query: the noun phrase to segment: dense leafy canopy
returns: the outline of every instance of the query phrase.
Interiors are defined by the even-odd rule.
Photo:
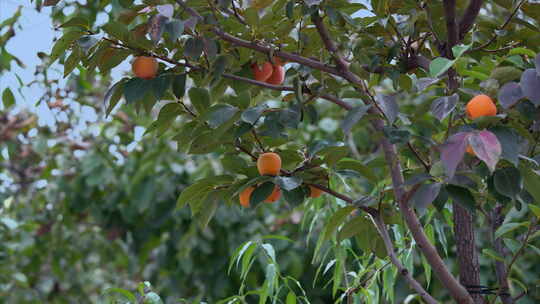
[[[41,54],[44,95],[41,101],[64,117],[53,128],[37,125],[35,114],[13,111],[16,97],[11,89],[2,90],[1,162],[9,181],[1,194],[0,233],[0,294],[12,302],[50,301],[54,303],[96,301],[165,302],[252,303],[350,303],[439,302],[482,303],[483,299],[505,303],[533,303],[538,301],[540,189],[540,44],[540,4],[535,1],[390,1],[283,1],[180,1],[167,0],[35,1],[36,9],[52,6],[51,17],[60,34],[48,54]],[[136,56],[156,57],[160,65],[157,77],[142,80],[125,71],[124,77],[111,84],[111,73]],[[498,114],[470,120],[464,111],[467,101],[482,93],[496,101]],[[285,64],[285,82],[279,85],[253,79],[253,63]],[[283,166],[279,176],[260,176],[255,162],[261,153],[271,151],[280,154]],[[88,107],[99,114],[99,121],[77,127],[82,118],[75,108]],[[48,80],[49,68],[62,64],[67,86]],[[5,42],[13,35],[19,13],[0,24]],[[0,74],[18,60],[2,47]],[[253,186],[249,209],[238,206],[239,193]],[[277,185],[281,190],[281,199],[273,204],[262,203]],[[310,198],[311,187],[324,191],[323,197]]]

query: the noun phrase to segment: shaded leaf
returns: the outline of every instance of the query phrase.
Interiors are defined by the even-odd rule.
[[[238,112],[238,108],[232,106],[227,104],[217,104],[210,108],[205,116],[205,120],[207,120],[210,127],[212,128],[216,128],[226,122],[230,119]]]
[[[426,209],[428,205],[432,203],[439,194],[441,187],[441,183],[431,183],[429,184],[424,184],[415,192],[411,198],[411,201],[414,207],[420,210]]]
[[[519,170],[513,167],[505,167],[495,171],[493,177],[494,185],[497,192],[510,198],[516,199],[521,192],[522,188],[522,178]]]
[[[528,69],[523,72],[521,78],[520,83],[524,96],[537,106],[540,106],[540,77],[535,69]]]
[[[388,119],[390,123],[394,122],[399,112],[399,108],[396,99],[396,95],[387,95],[379,94],[375,97],[377,102],[381,108],[384,114]]]
[[[210,95],[207,89],[201,88],[192,87],[188,92],[188,93],[191,103],[195,108],[199,114],[201,114],[205,112],[210,106],[211,102],[210,97]]]
[[[189,38],[186,42],[184,48],[184,55],[191,58],[192,59],[196,60],[201,56],[204,46],[203,40],[199,38]]]
[[[304,187],[296,187],[296,188],[290,191],[282,189],[282,193],[285,200],[291,204],[292,206],[296,206],[302,204],[306,196],[306,194],[303,188]]]
[[[519,223],[507,222],[509,223],[505,223],[498,228],[495,232],[494,236],[496,237],[494,238],[499,238],[504,235],[521,227],[527,226],[528,223],[527,222],[523,223]]]
[[[431,111],[434,116],[441,121],[445,119],[455,108],[459,100],[459,96],[456,92],[453,95],[449,96],[440,97],[434,100],[431,105]]]
[[[476,207],[476,203],[474,198],[470,191],[466,188],[461,187],[452,185],[447,185],[445,188],[449,195],[453,200],[454,201],[458,203],[465,208],[470,212],[474,214],[475,212]]]
[[[472,132],[468,138],[468,141],[472,148],[476,156],[483,161],[487,165],[491,172],[494,171],[497,164],[502,153],[502,149],[500,144],[497,138],[493,133],[486,130],[483,130],[479,132]]]
[[[524,97],[521,87],[518,83],[514,82],[508,82],[499,90],[498,95],[498,99],[502,106],[506,109],[510,108],[522,98]]]
[[[250,199],[250,206],[254,207],[260,203],[268,198],[272,193],[275,187],[275,185],[271,182],[266,182],[261,185],[257,187],[256,188],[252,193]]]
[[[242,114],[241,117],[242,121],[243,121],[252,125],[256,123],[262,114],[268,107],[267,105],[263,103],[251,108],[246,109]]]
[[[152,89],[152,81],[139,78],[135,77],[127,81],[124,86],[124,95],[127,103],[133,103],[143,99],[145,95],[148,91]]]
[[[289,177],[285,176],[278,176],[274,178],[274,182],[282,189],[285,190],[290,191],[299,187],[302,183],[302,179],[299,177],[293,176]]]
[[[175,96],[180,99],[180,98],[184,97],[185,93],[186,83],[186,74],[178,74],[173,77],[172,84],[172,89]]]
[[[184,24],[182,20],[177,19],[173,19],[171,20],[165,24],[165,32],[167,32],[171,41],[176,42],[176,41],[182,34],[184,30]]]
[[[348,112],[346,116],[343,120],[341,124],[344,134],[349,134],[353,127],[366,113],[369,110],[370,106],[362,105],[364,106],[359,106],[352,109]]]

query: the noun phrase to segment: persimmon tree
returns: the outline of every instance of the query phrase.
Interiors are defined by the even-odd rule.
[[[537,147],[540,124],[540,61],[538,41],[540,4],[534,1],[367,1],[360,3],[345,1],[144,1],[140,4],[121,1],[100,1],[98,6],[109,13],[106,24],[96,24],[96,16],[87,14],[82,4],[71,16],[59,16],[62,35],[53,46],[48,63],[62,62],[66,76],[77,70],[105,74],[130,57],[155,58],[160,65],[156,77],[126,77],[113,84],[104,97],[107,115],[123,100],[142,115],[152,115],[157,101],[167,100],[146,130],[147,136],[163,136],[177,143],[179,150],[188,155],[210,155],[220,160],[215,169],[183,190],[177,200],[177,208],[190,207],[192,216],[207,224],[218,208],[240,208],[239,195],[249,188],[249,209],[262,209],[276,187],[281,193],[280,206],[306,210],[305,217],[313,223],[324,220],[313,255],[320,272],[332,271],[332,292],[336,301],[381,303],[395,301],[394,281],[405,280],[412,296],[426,303],[446,302],[471,303],[534,301],[534,279],[521,274],[517,266],[528,251],[538,251],[537,243],[540,194],[539,154]],[[281,272],[272,244],[248,241],[232,255],[233,265],[241,262],[243,279],[248,272],[259,247],[267,260],[265,283],[252,290],[239,289],[239,294],[225,301],[243,301],[256,295],[263,304],[269,299],[309,302],[309,295],[303,294],[293,278]],[[259,155],[270,152],[278,154],[283,164],[277,176],[260,175],[255,166]],[[466,102],[482,94],[495,101],[497,109],[476,116]],[[273,72],[268,79],[252,72],[270,62]],[[44,1],[46,5],[68,6],[71,1]],[[325,195],[310,199],[311,189],[321,190]],[[341,120],[338,131],[328,122]]]

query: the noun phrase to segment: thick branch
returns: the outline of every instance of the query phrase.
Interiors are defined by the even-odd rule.
[[[445,12],[445,16],[447,31],[447,35],[448,39],[447,44],[447,56],[451,56],[451,48],[458,43],[458,30],[456,22],[456,0],[443,0],[443,4]]]
[[[399,272],[405,279],[411,288],[415,290],[422,297],[426,303],[433,304],[439,303],[421,286],[421,284],[417,281],[416,281],[407,268],[405,268],[397,257],[395,251],[392,241],[384,223],[383,222],[380,217],[373,217],[373,220],[382,238],[391,261],[397,268]]]
[[[312,17],[312,20],[316,27],[323,42],[327,49],[333,57],[337,65],[343,72],[348,70],[348,65],[346,61],[339,55],[338,48],[330,38],[330,35],[323,23],[322,18],[317,14]]]
[[[459,23],[459,40],[462,40],[467,32],[471,29],[480,10],[484,0],[471,0],[462,17]]]

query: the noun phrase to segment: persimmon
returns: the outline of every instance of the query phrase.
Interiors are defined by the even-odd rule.
[[[258,63],[253,63],[251,66],[254,75],[254,79],[258,81],[264,82],[271,77],[273,70],[272,64],[269,62],[265,62],[261,65],[257,64]]]
[[[252,193],[255,189],[254,187],[250,186],[241,192],[239,196],[241,206],[246,207],[246,208],[250,206],[250,198]]]
[[[135,75],[136,76],[143,79],[150,79],[154,78],[157,74],[159,65],[156,59],[152,57],[142,56],[138,56],[140,57],[136,57],[132,64],[132,70]]]
[[[471,145],[468,145],[466,149],[466,152],[471,155],[475,156],[476,154],[474,152],[474,150],[473,150]]]
[[[496,106],[493,101],[489,96],[485,95],[477,95],[468,102],[466,106],[466,113],[469,119],[475,119],[480,117],[489,116],[494,116],[497,114],[497,110]]]
[[[283,66],[286,62],[282,59],[276,56],[275,56],[272,58],[275,65]]]
[[[267,203],[272,203],[280,199],[281,193],[280,188],[277,186],[275,186],[272,192],[269,197],[268,197],[263,201]]]
[[[321,189],[311,186],[309,186],[310,190],[310,197],[313,198],[317,198],[321,196],[323,192]]]
[[[268,175],[275,176],[279,174],[281,167],[281,158],[277,153],[269,152],[261,154],[257,160],[257,166],[258,170],[261,175]]]
[[[266,80],[266,84],[267,83],[275,85],[280,85],[283,83],[285,75],[285,71],[283,67],[280,65],[273,65],[273,70],[272,75]]]

